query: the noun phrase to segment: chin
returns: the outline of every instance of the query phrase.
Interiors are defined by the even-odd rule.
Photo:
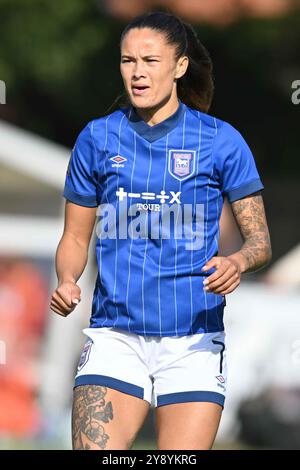
[[[138,108],[141,109],[148,109],[153,107],[153,104],[148,102],[147,100],[139,99],[132,99],[131,101],[133,106]]]
[[[159,105],[159,101],[154,102],[154,101],[148,98],[138,97],[133,97],[131,101],[133,106],[142,109],[150,109],[155,108]]]

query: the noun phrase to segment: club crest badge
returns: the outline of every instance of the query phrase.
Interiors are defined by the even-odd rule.
[[[78,371],[82,369],[83,367],[88,361],[91,349],[93,342],[92,340],[88,340],[85,344],[82,351],[79,361],[77,369]]]
[[[189,177],[194,173],[195,167],[195,150],[186,150],[183,149],[179,150],[169,150],[169,154],[168,167],[169,172],[172,176],[181,181]]]

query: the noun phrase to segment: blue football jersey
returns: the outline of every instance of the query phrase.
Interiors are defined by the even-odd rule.
[[[240,133],[228,123],[192,108],[180,101],[175,113],[163,121],[153,126],[148,125],[131,105],[89,122],[79,135],[71,155],[66,176],[63,196],[74,203],[89,207],[97,207],[96,246],[98,273],[94,290],[90,327],[113,327],[144,335],[171,336],[224,331],[223,316],[226,296],[204,291],[203,280],[215,270],[201,271],[206,262],[218,253],[219,221],[225,196],[232,202],[264,188],[252,154]]]

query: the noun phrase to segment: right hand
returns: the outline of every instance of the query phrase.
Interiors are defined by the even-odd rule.
[[[51,298],[50,307],[56,313],[65,317],[69,315],[75,308],[77,304],[81,301],[80,294],[81,296],[81,289],[76,283],[71,281],[60,283],[53,293]]]

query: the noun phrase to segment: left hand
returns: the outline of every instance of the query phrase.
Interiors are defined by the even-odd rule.
[[[218,256],[211,258],[201,270],[205,272],[214,267],[216,268],[215,272],[206,278],[203,283],[206,292],[211,292],[219,294],[224,295],[231,293],[240,284],[241,276],[241,268],[237,260],[229,256],[227,257]]]

